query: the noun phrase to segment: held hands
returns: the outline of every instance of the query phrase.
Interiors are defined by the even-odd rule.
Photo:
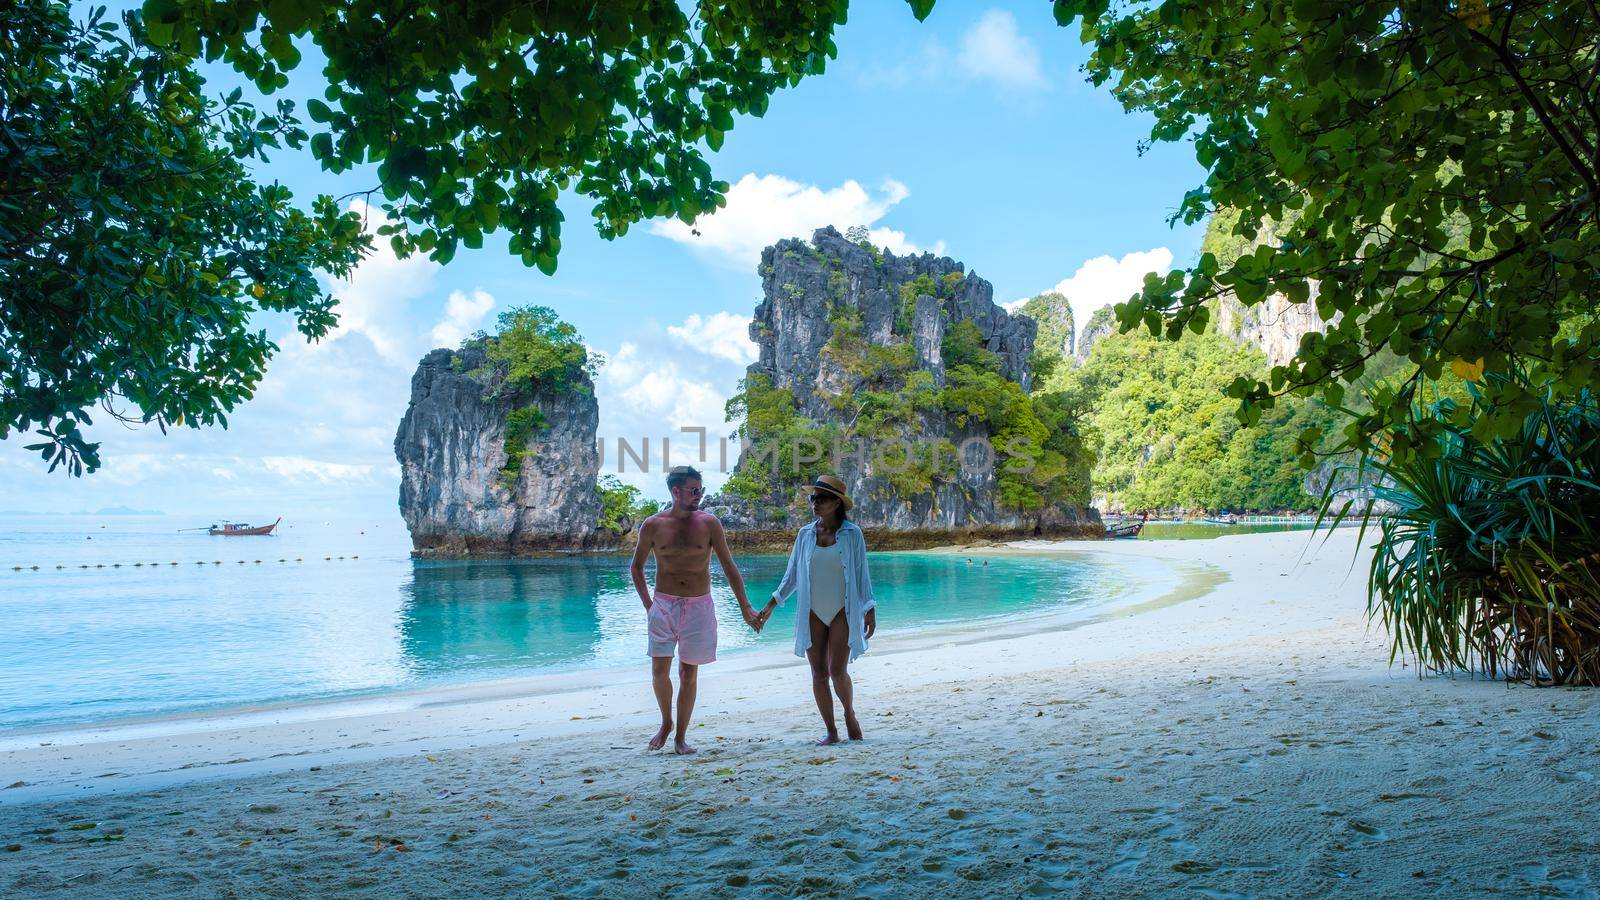
[[[867,611],[864,617],[864,624],[865,638],[870,639],[875,632],[876,625],[875,618],[875,608]]]
[[[741,612],[745,621],[757,634],[761,632],[776,607],[776,601],[771,601],[759,612],[755,611],[748,603],[741,606]]]
[[[754,610],[752,606],[747,603],[741,604],[741,613],[745,621],[752,629],[755,633],[759,634],[765,623],[765,618]]]

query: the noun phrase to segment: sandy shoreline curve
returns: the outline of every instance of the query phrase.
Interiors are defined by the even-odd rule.
[[[704,752],[687,760],[643,751],[655,713],[643,672],[580,686],[587,673],[437,690],[332,717],[297,717],[295,708],[250,711],[197,728],[79,729],[74,740],[0,743],[0,893],[164,896],[563,893],[623,896],[669,892],[919,896],[1041,893],[1456,896],[1498,893],[1595,896],[1600,879],[1600,693],[1523,687],[1463,678],[1417,678],[1414,669],[1388,665],[1388,638],[1365,620],[1365,558],[1351,529],[1326,539],[1288,532],[1193,541],[1023,542],[980,552],[1106,553],[1163,559],[1186,573],[1185,589],[1072,621],[983,623],[882,638],[853,668],[867,740],[821,750],[810,743],[818,729],[804,663],[755,652],[705,669],[693,739]]]
[[[436,748],[455,747],[462,739],[474,746],[597,730],[624,721],[652,724],[657,716],[649,691],[640,692],[641,665],[600,667],[369,692],[352,696],[283,701],[95,722],[0,731],[0,771],[17,774],[0,788],[0,806],[97,793],[123,792],[197,781],[304,768],[310,761],[321,764],[408,754],[420,740]],[[1107,568],[1106,576],[1143,579],[1141,584],[1117,585],[1117,596],[1103,603],[925,625],[893,623],[873,640],[872,658],[1070,630],[1195,599],[1228,578],[1223,570],[1203,562],[1179,559],[1135,573]],[[731,653],[701,671],[703,683],[803,665],[787,647]],[[999,547],[990,553],[1090,561],[1106,542],[1092,541],[1081,547],[1044,541],[1020,548]],[[794,698],[775,695],[739,701],[782,706]],[[997,657],[988,668],[997,673],[1006,667]]]

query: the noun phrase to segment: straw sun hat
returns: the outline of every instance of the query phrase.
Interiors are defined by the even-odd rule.
[[[808,495],[814,495],[820,492],[834,496],[842,502],[846,511],[852,508],[853,504],[847,493],[845,486],[841,479],[833,475],[823,475],[818,477],[813,484],[802,486],[801,490]]]

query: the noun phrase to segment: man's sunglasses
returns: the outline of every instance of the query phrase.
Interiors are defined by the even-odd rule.
[[[811,504],[815,505],[817,503],[824,500],[837,500],[838,498],[833,495],[819,492],[811,494],[809,499]]]

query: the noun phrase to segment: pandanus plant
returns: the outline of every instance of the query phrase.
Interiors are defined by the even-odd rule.
[[[1428,671],[1458,670],[1538,684],[1600,685],[1600,401],[1587,390],[1574,399],[1544,398],[1534,407],[1520,411],[1520,428],[1483,428],[1483,417],[1509,414],[1487,407],[1482,394],[1469,384],[1470,402],[1463,406],[1448,398],[1417,409],[1443,427],[1430,443],[1407,454],[1374,453],[1362,462],[1372,499],[1361,511],[1363,531],[1375,522],[1379,537],[1369,576],[1368,613],[1381,619],[1393,639],[1391,658],[1410,654]],[[1352,510],[1349,500],[1335,513],[1331,493],[1323,495],[1322,520],[1336,523]]]

